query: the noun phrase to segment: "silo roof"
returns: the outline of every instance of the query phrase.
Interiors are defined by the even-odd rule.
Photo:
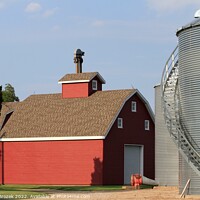
[[[182,31],[186,29],[188,29],[192,27],[199,26],[200,24],[200,18],[198,18],[189,23],[184,26],[183,26],[177,30],[176,34],[178,37],[178,34]]]

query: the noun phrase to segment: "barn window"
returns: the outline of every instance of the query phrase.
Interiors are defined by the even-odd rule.
[[[97,90],[97,80],[92,80],[92,88],[93,90]]]
[[[150,125],[149,120],[145,120],[144,127],[145,125],[145,130],[150,130]]]
[[[118,118],[117,124],[118,122],[118,128],[123,128],[123,119],[122,118]]]
[[[132,112],[136,112],[137,108],[136,106],[137,106],[136,102],[134,101],[132,101],[131,106],[131,110]]]

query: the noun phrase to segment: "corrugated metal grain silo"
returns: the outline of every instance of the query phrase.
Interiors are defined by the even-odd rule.
[[[179,193],[183,193],[182,192],[188,180],[190,179],[190,184],[188,188],[189,188],[188,194],[200,194],[200,177],[198,175],[191,167],[185,159],[180,153],[179,155]]]
[[[184,132],[186,136],[199,155],[200,153],[200,17],[191,22],[177,31],[179,50],[179,78],[178,82],[179,96],[179,115],[181,124],[183,124],[184,128]],[[180,186],[180,190],[182,190],[187,181],[187,179],[191,179],[190,192],[192,194],[200,194],[200,176],[192,169],[180,154],[180,164],[179,162],[180,170],[180,175],[179,180]]]
[[[189,194],[200,194],[200,9],[198,12],[197,19],[182,27],[177,31],[178,45],[172,53],[166,63],[163,73],[161,83],[161,95],[162,107],[166,126],[168,129],[169,134],[179,150],[179,191],[181,192],[188,182]]]
[[[182,121],[185,125],[185,127],[192,138],[198,147],[200,147],[200,17],[191,23],[183,27],[177,32],[179,48],[179,79],[178,86],[179,84],[180,104],[181,112],[179,112]]]
[[[178,164],[179,166],[178,159],[178,150],[176,146],[170,137],[169,133],[165,124],[163,113],[163,110],[161,104],[161,87],[162,86],[158,85],[154,87],[155,89],[155,178],[159,185],[164,186],[178,186],[178,168],[179,170]]]

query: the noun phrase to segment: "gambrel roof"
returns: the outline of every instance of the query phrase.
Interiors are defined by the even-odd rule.
[[[1,133],[6,132],[5,137],[11,138],[16,137],[52,137],[75,136],[104,136],[110,125],[114,117],[122,105],[126,98],[133,94],[134,90],[117,90],[115,91],[98,91],[92,95],[88,97],[80,98],[74,98],[62,99],[61,94],[33,95],[29,97],[14,108],[14,111],[12,115],[6,125],[1,131]]]
[[[12,138],[57,137],[101,136],[105,137],[108,133],[123,106],[128,99],[136,93],[140,94],[137,90],[133,89],[129,90],[120,90],[102,91],[98,91],[90,96],[82,98],[71,98],[63,99],[60,94],[32,95],[23,101],[18,103],[9,103],[3,106],[1,120],[1,126],[6,115],[12,113],[12,114],[7,122],[0,131],[1,135],[0,138]],[[150,110],[150,115],[154,118],[153,114],[148,104],[147,106]]]

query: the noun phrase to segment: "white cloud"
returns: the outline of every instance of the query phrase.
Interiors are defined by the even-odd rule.
[[[58,8],[53,8],[55,9],[50,9],[45,11],[43,15],[43,16],[47,18],[53,15],[57,12]]]
[[[194,5],[195,6],[200,6],[200,1],[198,0],[167,0],[163,1],[159,0],[147,0],[148,6],[153,9],[159,12],[166,11],[178,10],[184,8],[188,6]]]
[[[17,0],[0,0],[0,10],[5,8],[6,7],[10,4],[15,2]]]
[[[92,25],[96,27],[101,27],[105,25],[105,21],[99,20],[97,20],[93,22]]]
[[[1,1],[0,2],[0,9],[3,9],[5,7],[5,3]]]
[[[53,26],[52,30],[56,32],[62,29],[61,28],[59,25],[54,25],[56,26]]]
[[[33,13],[40,11],[42,8],[42,7],[39,3],[33,2],[32,2],[28,4],[25,9],[26,12]]]

